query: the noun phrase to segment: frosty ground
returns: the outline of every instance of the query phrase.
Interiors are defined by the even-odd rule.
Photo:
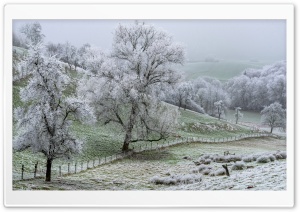
[[[230,171],[230,176],[223,175],[217,176],[204,175],[200,173],[193,173],[193,170],[198,167],[194,162],[198,160],[201,155],[210,154],[216,154],[223,155],[226,150],[233,154],[238,155],[269,154],[286,150],[286,140],[274,138],[252,138],[233,142],[209,144],[205,143],[196,143],[182,144],[160,150],[137,153],[128,158],[94,168],[77,174],[73,174],[59,178],[55,178],[52,182],[45,182],[43,178],[30,180],[18,181],[13,181],[13,189],[16,190],[115,190],[286,190],[286,160],[282,159],[271,161],[267,163],[258,163],[255,161],[247,163],[247,167],[242,170],[231,170],[234,162],[227,163]],[[157,184],[150,181],[155,177],[166,178],[172,176],[199,176],[200,181],[187,183],[176,183],[175,185]],[[209,166],[214,170],[222,169],[222,163],[216,162],[212,162]]]

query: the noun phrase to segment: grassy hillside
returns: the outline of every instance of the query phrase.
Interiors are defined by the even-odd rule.
[[[286,151],[286,141],[273,138],[252,138],[226,143],[217,143],[213,144],[203,143],[192,143],[173,146],[162,150],[154,151],[148,151],[135,154],[130,157],[75,174],[68,175],[58,178],[54,178],[51,183],[45,182],[43,178],[23,181],[13,181],[13,188],[15,190],[97,190],[183,190],[247,190],[252,184],[251,190],[285,190],[286,186],[286,168],[285,164],[286,160],[282,159],[267,163],[249,162],[245,163],[249,168],[242,170],[232,170],[233,162],[227,164],[230,170],[231,178],[223,175],[219,176],[202,175],[202,181],[198,183],[171,185],[154,184],[149,181],[155,176],[163,178],[175,175],[184,177],[191,176],[195,169],[201,166],[195,166],[194,161],[198,161],[202,155],[212,155],[217,154],[222,156],[225,151],[229,151],[237,156],[247,157],[254,155],[267,153],[269,155],[279,150]],[[212,162],[206,167],[210,167],[212,171],[222,169],[222,163],[218,162]]]
[[[238,75],[247,68],[260,68],[273,62],[273,61],[252,62],[248,61],[232,61],[222,60],[218,62],[194,62],[186,63],[184,66],[180,67],[181,70],[184,74],[187,80],[190,80],[205,76],[212,77],[220,80],[221,81],[225,81],[233,77]]]

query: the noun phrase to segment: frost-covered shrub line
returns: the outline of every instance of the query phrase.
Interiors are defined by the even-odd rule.
[[[172,185],[179,184],[189,184],[199,182],[201,182],[202,178],[202,175],[200,174],[188,174],[184,175],[172,175],[165,177],[163,177],[155,176],[150,179],[150,182],[156,184]]]

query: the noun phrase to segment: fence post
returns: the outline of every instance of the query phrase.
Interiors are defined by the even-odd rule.
[[[36,178],[37,169],[38,163],[38,161],[35,165],[34,170],[34,178]]]
[[[81,172],[83,169],[83,162],[81,160]]]
[[[77,161],[75,164],[75,175],[77,172]]]
[[[59,177],[61,177],[61,166],[59,166]]]
[[[21,180],[25,179],[24,178],[24,165],[22,163],[21,174]]]
[[[68,163],[68,174],[70,174],[70,163]]]

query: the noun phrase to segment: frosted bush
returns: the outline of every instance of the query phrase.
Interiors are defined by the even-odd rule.
[[[269,158],[271,162],[276,160],[276,157],[273,155],[269,155]]]
[[[246,163],[251,162],[253,161],[253,156],[244,156],[242,159],[243,162],[248,162]]]
[[[179,184],[189,184],[199,182],[201,182],[202,178],[202,175],[196,174],[188,174],[184,175],[176,175],[165,177],[154,176],[154,177],[150,179],[150,182],[156,184],[172,185]]]
[[[205,169],[210,168],[212,168],[203,164],[202,164],[197,167],[193,169],[192,170],[193,173],[198,173],[204,170]]]
[[[225,158],[226,162],[232,162],[241,161],[242,160],[241,156],[233,155],[227,155]]]
[[[215,171],[210,173],[210,176],[218,176],[225,175],[225,170],[223,169],[219,169]]]
[[[258,156],[257,161],[259,163],[266,163],[270,162],[270,160],[268,156],[263,155],[259,157]]]
[[[236,162],[234,165],[233,163],[232,170],[243,170],[245,167],[245,163],[243,161],[240,161]]]
[[[277,154],[281,156],[280,160],[281,159],[286,159],[287,155],[286,152],[280,151],[275,154]]]
[[[207,168],[203,170],[202,173],[204,175],[209,175],[211,173],[211,169],[210,169]]]
[[[204,161],[204,165],[205,164],[207,165],[211,163],[211,159],[207,159]]]

